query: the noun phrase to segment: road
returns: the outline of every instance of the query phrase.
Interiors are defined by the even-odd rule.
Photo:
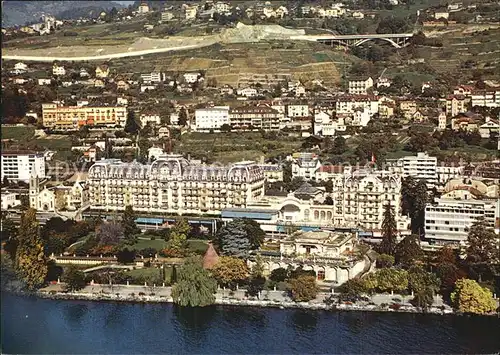
[[[8,55],[4,55],[1,57],[5,60],[14,60],[31,61],[42,62],[65,61],[86,61],[105,60],[128,57],[138,56],[158,53],[162,53],[172,51],[176,51],[192,49],[199,48],[211,45],[214,43],[207,42],[200,44],[161,48],[127,52],[118,53],[101,55],[80,57],[66,57],[40,56]]]

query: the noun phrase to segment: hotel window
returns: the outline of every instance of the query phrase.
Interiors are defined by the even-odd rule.
[[[317,275],[317,280],[324,280],[325,278],[325,271],[323,270],[318,270]]]

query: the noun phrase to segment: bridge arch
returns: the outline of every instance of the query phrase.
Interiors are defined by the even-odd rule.
[[[393,47],[397,48],[401,48],[407,45],[409,43],[405,41],[405,43],[403,46],[401,45],[397,42],[390,38],[386,38],[382,37],[380,38],[368,38],[362,39],[356,42],[353,46],[357,47],[369,41],[381,40],[390,43]]]

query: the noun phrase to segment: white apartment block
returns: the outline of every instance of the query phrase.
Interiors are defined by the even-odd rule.
[[[493,91],[476,91],[471,93],[471,107],[478,106],[489,107],[491,108],[500,107],[500,91],[497,90]]]
[[[148,84],[153,83],[157,83],[164,82],[166,79],[166,75],[165,73],[157,72],[150,72],[152,73],[147,73],[141,74],[141,78],[144,83]]]
[[[172,12],[168,11],[165,11],[161,13],[161,21],[163,22],[167,22],[173,20],[175,16],[174,15]]]
[[[438,165],[436,168],[436,172],[438,177],[438,181],[440,185],[442,185],[446,184],[449,180],[459,178],[457,177],[463,176],[464,170],[464,166],[452,166]]]
[[[257,89],[249,87],[241,89],[237,89],[237,94],[238,96],[249,97],[255,97],[259,94],[258,93]]]
[[[426,180],[428,186],[432,186],[438,181],[437,166],[437,158],[429,156],[427,153],[420,152],[422,153],[417,153],[417,156],[408,156],[395,160],[388,160],[389,165],[389,170],[395,173],[401,174],[404,178],[410,176],[418,180],[422,179]]]
[[[229,3],[221,1],[217,1],[214,5],[214,9],[216,13],[221,14],[230,14],[232,6]]]
[[[475,199],[471,192],[464,190],[460,200],[455,193],[455,197],[448,197],[449,193],[436,200],[431,204],[427,204],[425,211],[425,231],[426,239],[434,241],[438,244],[445,244],[449,243],[458,244],[462,244],[466,243],[469,229],[474,222],[479,218],[484,218],[488,226],[495,229],[496,233],[498,234],[499,223],[500,219],[500,199],[496,198],[480,199]]]
[[[369,78],[356,78],[349,80],[348,87],[348,93],[351,94],[361,95],[365,95],[367,94],[367,90],[373,87],[374,86],[374,82],[372,78],[368,77]]]
[[[306,180],[314,180],[316,171],[321,167],[321,163],[318,158],[316,154],[312,153],[299,153],[293,155],[291,169],[292,167],[292,176],[302,178]]]
[[[46,178],[45,169],[45,159],[44,154],[32,151],[2,151],[1,166],[1,179],[7,178],[10,181],[18,181],[29,182],[31,176],[35,175],[41,178]]]
[[[467,101],[464,96],[458,96],[452,95],[454,96],[449,96],[446,100],[446,115],[453,117],[461,113],[467,112]]]
[[[309,105],[305,104],[290,104],[292,105],[287,105],[287,116],[291,118],[296,117],[308,117],[310,114],[309,109]]]
[[[197,109],[195,112],[195,124],[191,128],[195,131],[202,131],[219,130],[225,124],[230,125],[229,110],[229,106],[216,106],[216,107]]]
[[[226,166],[211,166],[192,163],[179,155],[167,155],[161,157],[151,164],[145,165],[136,162],[130,163],[124,163],[118,160],[105,160],[96,162],[89,170],[88,179],[90,205],[92,210],[123,210],[130,205],[138,212],[185,214],[206,214],[219,215],[222,209],[235,207],[246,208],[248,204],[259,199],[264,196],[264,175],[261,169],[253,162],[241,162]]]
[[[335,104],[336,113],[339,114],[348,113],[352,113],[359,109],[367,109],[371,116],[379,112],[379,102],[376,97],[366,96],[360,96],[356,97],[350,96],[343,96],[338,98]]]
[[[161,119],[159,115],[157,114],[141,114],[139,119],[140,121],[141,128],[143,128],[147,125],[149,124],[153,126],[157,126],[161,124]]]
[[[59,66],[56,64],[54,64],[52,71],[53,75],[56,76],[62,76],[66,75],[66,71],[64,67],[65,66]]]
[[[127,108],[122,106],[103,106],[101,107],[87,106],[80,107],[76,106],[64,106],[54,103],[42,104],[42,123],[44,127],[60,130],[77,130],[81,127],[86,125],[91,126],[102,126],[114,128],[117,127],[124,127],[127,119]]]
[[[265,131],[276,131],[280,129],[280,124],[284,116],[277,111],[268,106],[250,106],[248,107],[239,107],[230,109],[229,114],[230,124],[233,129],[249,130],[250,129],[261,129]]]

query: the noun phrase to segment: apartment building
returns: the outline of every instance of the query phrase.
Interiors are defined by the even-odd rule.
[[[6,178],[10,181],[18,182],[17,181],[29,182],[30,176],[35,175],[41,178],[46,178],[45,169],[45,158],[43,153],[32,151],[11,151],[5,150],[0,154],[2,155],[1,162],[1,181]]]
[[[366,78],[367,77],[360,77],[358,78],[352,78],[349,80],[348,87],[348,93],[350,94],[361,95],[365,95],[368,93],[368,89],[373,88],[374,84],[374,80],[370,77]]]
[[[166,75],[165,73],[157,72],[152,72],[150,73],[145,73],[141,74],[141,78],[144,83],[148,84],[153,83],[157,83],[164,82],[166,79]]]
[[[147,125],[149,124],[153,126],[157,126],[161,124],[161,117],[157,114],[151,114],[153,113],[148,114],[144,113],[146,114],[141,114],[139,119],[140,121],[141,128],[143,128]]]
[[[309,105],[305,104],[290,104],[292,105],[287,105],[286,110],[287,108],[287,115],[292,118],[295,117],[308,117],[310,114],[309,109]]]
[[[44,127],[59,130],[77,130],[81,127],[86,125],[93,126],[118,127],[124,127],[127,119],[127,108],[122,106],[105,106],[101,107],[89,106],[80,107],[76,106],[65,106],[54,103],[42,104],[42,123]]]
[[[372,96],[364,95],[345,95],[337,98],[335,105],[335,109],[337,114],[349,114],[354,112],[359,109],[367,109],[370,115],[376,114],[379,110],[379,102],[377,98]]]
[[[371,237],[381,237],[384,208],[389,203],[393,208],[398,231],[402,234],[407,234],[409,229],[410,221],[408,217],[402,215],[401,200],[401,187],[402,183],[401,179],[401,175],[392,173],[387,171],[378,171],[366,169],[359,169],[351,172],[347,171],[343,175],[339,175],[333,179],[333,192],[331,195],[334,202],[333,209],[333,225],[339,227],[347,227],[358,228],[369,233]]]
[[[245,106],[247,107],[232,108],[229,112],[229,117],[230,123],[233,129],[245,130],[254,129],[261,129],[267,131],[276,131],[280,129],[280,123],[283,118],[282,114],[268,106]]]
[[[430,187],[438,182],[437,165],[437,158],[429,156],[427,153],[421,152],[414,156],[406,156],[402,158],[394,160],[387,160],[389,167],[389,171],[400,174],[404,177],[412,176],[416,179],[424,179]]]
[[[306,180],[314,180],[316,171],[321,167],[321,163],[317,155],[313,153],[295,153],[292,157],[292,165],[291,165],[293,177],[298,177],[302,178]]]
[[[62,76],[66,75],[66,71],[64,67],[65,66],[60,66],[56,64],[54,64],[53,67],[52,72],[54,76]]]
[[[465,96],[457,95],[452,95],[447,97],[446,102],[446,115],[453,117],[461,113],[467,112],[467,103],[470,101],[465,98]]]
[[[439,244],[464,244],[467,240],[468,231],[474,222],[483,217],[488,227],[494,228],[498,235],[500,216],[500,199],[481,197],[473,192],[465,190],[455,191],[445,194],[440,198],[426,205],[425,214],[425,234],[426,238]]]
[[[124,210],[126,206],[132,205],[136,211],[153,213],[192,214],[206,214],[219,215],[222,209],[235,207],[246,208],[248,204],[261,198],[264,194],[264,174],[257,164],[251,161],[241,162],[225,166],[212,166],[197,164],[187,160],[179,155],[166,155],[158,158],[153,164],[125,163],[115,159],[98,161],[89,169],[88,180],[90,205],[92,210]]]
[[[478,90],[471,93],[471,107],[478,106],[489,107],[491,108],[500,107],[500,90],[490,90],[492,91],[484,90]]]
[[[220,130],[222,126],[226,124],[230,126],[229,110],[229,106],[216,106],[214,107],[198,109],[195,112],[195,124],[191,128],[195,131],[201,131]]]

